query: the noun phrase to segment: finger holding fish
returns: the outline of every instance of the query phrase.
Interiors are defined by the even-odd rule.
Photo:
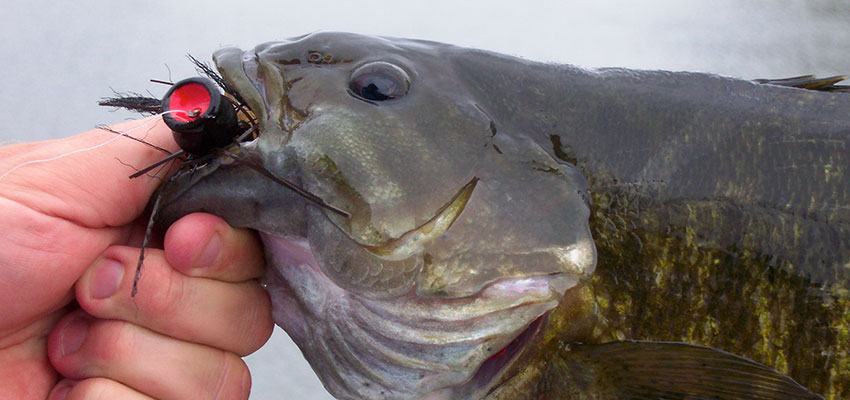
[[[55,383],[58,373],[50,364],[47,354],[47,336],[61,317],[69,311],[68,305],[73,299],[74,283],[108,246],[132,241],[134,226],[152,194],[162,181],[163,172],[133,180],[126,178],[138,167],[147,165],[176,148],[170,130],[157,117],[117,124],[109,128],[101,128],[63,139],[0,147],[0,217],[4,232],[0,237],[0,301],[5,306],[0,321],[0,359],[10,361],[0,363],[0,398],[45,397]]]
[[[144,209],[150,196],[161,183],[161,179],[126,179],[134,168],[141,168],[163,157],[164,151],[171,152],[177,149],[170,130],[158,115],[144,119],[129,121],[114,125],[106,129],[96,129],[74,136],[43,143],[28,143],[7,147],[8,151],[3,153],[5,160],[0,166],[0,183],[10,188],[4,193],[9,199],[51,215],[79,222],[86,227],[118,226],[132,222]],[[135,138],[153,146],[143,145],[129,138]],[[51,196],[32,196],[36,193],[49,193]],[[129,167],[116,167],[116,160]]]
[[[139,325],[178,340],[204,344],[243,355],[253,352],[267,340],[273,327],[268,296],[255,279],[262,273],[262,257],[257,255],[259,247],[253,234],[248,231],[231,228],[218,218],[203,214],[196,214],[187,217],[176,224],[177,230],[170,230],[166,235],[166,250],[148,249],[144,267],[145,273],[135,297],[130,296],[138,254],[138,248],[123,246],[111,246],[83,275],[76,285],[76,297],[82,308],[97,318],[122,320]],[[175,263],[169,263],[168,253],[181,255]],[[185,240],[189,231],[200,235]],[[179,271],[190,271],[194,276],[185,275]]]
[[[233,353],[195,343],[177,341],[172,338],[124,321],[96,319],[81,310],[72,313],[62,319],[48,339],[51,362],[63,376],[74,379],[104,378],[115,381],[146,395],[161,399],[211,398],[247,398],[250,388],[250,375],[243,361]]]
[[[254,234],[246,230],[230,228],[223,220],[205,214],[192,214],[181,219],[166,233],[165,246],[168,250],[149,249],[144,268],[146,272],[135,297],[130,295],[139,248],[113,245],[86,271],[76,285],[76,298],[83,309],[73,312],[58,322],[48,338],[48,354],[53,365],[62,376],[67,377],[54,388],[52,395],[81,398],[96,394],[114,398],[196,398],[246,398],[250,388],[250,375],[240,356],[253,352],[269,338],[272,326],[268,296],[255,280],[263,271],[263,259],[255,255],[259,245]],[[166,253],[179,255],[170,263]],[[185,275],[179,271],[187,271],[195,276]]]
[[[157,118],[118,123],[109,129],[120,134],[101,129],[94,130],[68,138],[36,143],[26,143],[0,148],[0,218],[4,223],[5,234],[0,239],[0,264],[25,272],[12,274],[0,280],[0,300],[5,304],[17,303],[21,306],[7,311],[0,330],[19,328],[31,322],[34,315],[44,316],[65,305],[71,299],[70,290],[83,271],[110,245],[127,242],[132,236],[132,222],[138,218],[149,198],[161,181],[147,177],[131,180],[126,178],[134,169],[117,164],[116,160],[131,166],[143,166],[162,156],[162,152],[129,139],[133,136],[167,149],[175,147],[170,131]]]

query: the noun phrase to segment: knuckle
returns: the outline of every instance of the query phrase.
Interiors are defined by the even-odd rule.
[[[127,356],[133,352],[137,344],[137,335],[132,325],[126,322],[114,320],[104,320],[93,323],[92,329],[92,354],[94,363],[107,366],[122,362]]]
[[[159,316],[173,315],[178,312],[183,302],[186,291],[185,281],[168,268],[157,268],[156,272],[149,274],[154,276],[149,277],[151,281],[156,283],[156,287],[151,287],[146,291],[145,296],[148,296],[145,306],[147,313],[153,314]]]
[[[234,354],[229,352],[221,352],[222,359],[212,381],[217,383],[211,398],[218,399],[247,399],[249,395],[251,383],[250,378],[250,373],[247,366],[241,358]]]

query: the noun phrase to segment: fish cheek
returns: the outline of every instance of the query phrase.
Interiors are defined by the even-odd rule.
[[[435,119],[420,115],[412,108],[398,104],[392,107],[377,107],[363,103],[348,108],[336,107],[312,118],[293,134],[290,146],[297,148],[302,165],[305,184],[318,195],[333,204],[338,199],[355,207],[347,210],[358,220],[356,225],[370,229],[362,231],[355,226],[350,227],[351,236],[362,243],[377,245],[400,236],[426,223],[462,188],[474,178],[476,165],[484,152],[485,145],[490,136],[487,123],[477,114]]]
[[[581,194],[587,188],[583,178],[567,166],[558,164],[541,149],[522,139],[496,136],[501,153],[493,152],[487,155],[479,172],[479,181],[464,210],[448,231],[426,246],[431,261],[425,264],[417,291],[422,295],[457,297],[474,294],[490,283],[501,279],[563,274],[570,286],[589,277],[595,269],[596,253],[589,229],[589,210]],[[568,287],[552,287],[563,294]]]

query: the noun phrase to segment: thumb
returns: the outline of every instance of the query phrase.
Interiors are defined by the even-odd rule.
[[[168,154],[139,142],[104,129],[95,129],[84,133],[67,138],[35,143],[27,143],[0,148],[0,194],[44,214],[65,219],[89,228],[124,225],[135,219],[144,209],[151,194],[171,172],[160,173],[158,178],[147,174],[133,180],[127,177],[134,172],[164,158]],[[137,138],[172,152],[178,149],[170,130],[158,115],[149,118],[124,122],[110,127],[113,131]]]

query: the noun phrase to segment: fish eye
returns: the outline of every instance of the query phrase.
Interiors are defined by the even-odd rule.
[[[349,81],[349,90],[355,96],[364,100],[373,101],[382,101],[398,99],[403,96],[408,92],[410,85],[409,77],[405,71],[395,65],[385,62],[372,62],[359,67],[353,72]]]

